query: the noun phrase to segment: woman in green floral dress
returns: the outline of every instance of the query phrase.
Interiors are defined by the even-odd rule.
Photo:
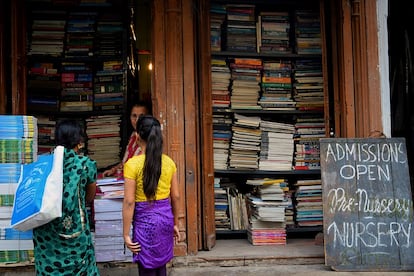
[[[57,123],[55,134],[56,144],[64,146],[63,177],[62,216],[48,223],[33,230],[33,235],[36,275],[86,275],[84,276],[100,275],[96,264],[95,255],[86,208],[86,202],[91,202],[95,195],[97,172],[96,162],[85,156],[78,155],[78,151],[82,142],[83,132],[77,121],[68,120]]]

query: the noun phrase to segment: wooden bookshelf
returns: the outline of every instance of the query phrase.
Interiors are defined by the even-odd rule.
[[[276,1],[272,4],[267,1],[212,1],[210,13],[211,27],[211,50],[213,126],[213,150],[220,162],[215,157],[215,177],[233,179],[242,193],[250,193],[251,187],[246,187],[245,181],[249,179],[268,178],[285,178],[289,183],[290,188],[295,189],[295,181],[303,179],[320,179],[320,168],[314,169],[318,157],[313,153],[312,165],[308,160],[308,153],[303,153],[308,147],[304,141],[306,136],[312,146],[321,138],[326,137],[329,133],[325,118],[327,91],[325,83],[326,79],[322,56],[323,26],[318,25],[320,21],[316,22],[320,12],[318,8],[310,11],[310,7],[319,7],[319,1]],[[260,169],[261,158],[266,159],[262,154],[264,142],[252,134],[260,131],[260,125],[265,121],[293,125],[296,131],[292,135],[294,146],[291,169]],[[322,220],[319,216],[320,225],[300,227],[296,220],[293,226],[286,227],[286,231],[293,233],[321,231],[322,227]],[[256,145],[260,145],[260,151],[249,151],[250,157],[240,157],[236,160],[251,160],[246,164],[239,165],[231,160],[232,154],[247,149],[259,149],[251,146],[254,140]],[[237,117],[253,118],[240,133],[240,124]],[[274,82],[273,78],[288,83],[265,83],[265,81]],[[217,95],[225,95],[227,86],[229,92],[227,97]],[[228,141],[228,148],[223,144],[223,140]],[[245,103],[252,98],[258,101]],[[252,87],[248,93],[244,87]],[[258,165],[253,161],[256,156],[258,160]],[[219,229],[216,234],[222,234],[223,230]],[[236,64],[244,60],[246,64]],[[258,92],[257,96],[248,94]],[[226,152],[229,157],[225,163]],[[283,35],[283,27],[287,31]],[[250,142],[242,141],[250,138]],[[321,121],[324,126],[319,128]],[[234,230],[236,235],[240,230]],[[252,32],[256,40],[252,39]],[[226,234],[232,233],[230,229]]]

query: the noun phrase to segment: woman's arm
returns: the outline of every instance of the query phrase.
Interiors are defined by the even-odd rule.
[[[137,242],[133,242],[130,235],[131,224],[132,224],[135,205],[135,197],[136,183],[134,179],[125,178],[124,183],[124,194],[122,214],[123,222],[123,234],[125,245],[134,253],[138,253],[140,250],[140,246]]]
[[[86,186],[86,202],[89,203],[93,202],[94,199],[96,194],[96,182],[94,182],[87,185]]]
[[[180,196],[178,186],[178,182],[176,173],[174,173],[171,182],[170,194],[172,209],[174,217],[174,231],[176,242],[180,241],[180,235],[178,226],[179,218],[179,204]]]

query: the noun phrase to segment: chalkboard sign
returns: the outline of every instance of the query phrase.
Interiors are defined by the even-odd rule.
[[[335,270],[352,271],[399,271],[414,270],[414,238],[413,205],[408,166],[405,138],[391,138],[341,139],[325,138],[320,140],[321,162],[321,171],[323,191],[325,264]]]

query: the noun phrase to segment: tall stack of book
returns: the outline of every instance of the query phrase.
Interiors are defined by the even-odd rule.
[[[259,102],[263,110],[296,110],[296,104],[292,97],[292,65],[290,60],[281,60],[279,61],[263,61],[263,73],[262,80],[261,84],[262,92]]]
[[[295,62],[293,93],[294,91],[294,99],[296,102],[296,106],[298,110],[324,111],[324,99],[323,80],[322,67],[321,60],[309,59],[300,59]]]
[[[223,24],[226,18],[226,6],[224,5],[216,4],[212,3],[210,9],[210,27],[211,51],[218,51],[216,52],[222,51],[222,42],[223,44],[222,36]]]
[[[231,77],[230,69],[227,64],[225,59],[216,59],[212,59],[211,64],[211,71],[212,93],[212,108],[228,108],[230,105],[230,93],[229,89]]]
[[[93,107],[93,96],[92,79],[93,73],[91,65],[90,65],[85,62],[62,62],[62,71],[61,75],[62,87],[60,107],[60,111],[64,112],[71,111],[92,111]]]
[[[122,199],[100,199],[98,198],[94,200],[94,208],[95,230],[94,241],[96,261],[99,262],[122,261],[131,261],[132,255],[131,251],[126,250],[124,254],[123,228],[122,223]],[[100,185],[98,179],[98,186]]]
[[[18,115],[14,116],[10,115],[0,115],[0,146],[2,150],[0,153],[0,264],[19,263],[29,264],[33,262],[33,252],[32,231],[18,231],[11,228],[11,219],[15,193],[22,173],[23,165],[32,162],[37,161],[37,139],[38,135],[37,120],[35,117]]]
[[[226,6],[227,14],[227,20],[225,25],[226,37],[226,50],[229,51],[249,52],[253,53],[256,52],[256,33],[255,10],[255,5],[243,4],[238,5],[236,4],[230,4]]]
[[[220,169],[224,170],[228,168],[228,162],[230,146],[230,143],[232,135],[232,118],[227,114],[213,114],[213,143],[214,165],[214,169],[220,170]]]
[[[66,15],[66,11],[53,11],[51,10],[47,11],[33,10],[31,15],[32,15],[33,20],[32,24],[31,37],[29,44],[29,48],[28,55],[45,55],[57,57],[61,56],[64,50],[64,44],[66,21],[65,19]]]
[[[322,193],[322,184],[321,179],[314,179],[310,180],[298,180],[295,184],[296,190],[295,194],[296,204],[296,222],[298,226],[319,226],[323,225],[323,216]]]
[[[295,129],[293,124],[269,121],[261,119],[260,126],[262,135],[261,140],[261,146],[259,164],[259,170],[268,170],[272,171],[285,170],[292,170],[292,165],[294,150],[294,142],[293,137]]]
[[[38,151],[39,155],[42,154],[51,153],[53,150],[55,146],[55,129],[56,121],[53,119],[47,116],[39,116],[37,117],[38,125]]]
[[[123,109],[125,90],[124,77],[123,62],[120,60],[112,60],[103,62],[102,70],[98,70],[95,74],[94,85],[94,110],[102,111],[103,110],[121,110]]]
[[[248,240],[254,245],[267,245],[286,244],[286,227],[285,208],[291,204],[286,195],[288,189],[288,185],[285,179],[275,179],[265,178],[263,179],[247,179],[246,184],[255,186],[255,188],[247,198],[249,219]]]
[[[314,10],[296,10],[296,29],[296,50],[298,54],[322,54],[321,45],[322,45],[321,36],[320,23],[319,12]]]
[[[110,58],[118,57],[120,58],[122,54],[122,48],[123,24],[119,14],[109,13],[101,13],[97,19],[96,25],[95,48],[95,55],[102,57],[112,57]]]
[[[97,12],[71,12],[68,17],[66,35],[66,40],[65,57],[90,57],[94,55],[94,47],[95,27]]]
[[[320,148],[319,139],[325,137],[325,126],[324,119],[320,116],[302,116],[297,119],[295,126],[295,154],[293,167],[295,170],[299,170],[320,169]]]
[[[236,113],[232,127],[232,137],[229,160],[229,167],[239,169],[250,169],[254,170],[258,169],[258,155],[260,151],[261,135],[261,131],[259,127],[260,123],[260,117],[254,116],[244,116]]]
[[[227,190],[226,188],[221,186],[220,183],[221,178],[215,177],[214,180],[214,184],[215,206],[215,222],[216,230],[220,231],[221,230],[230,230],[231,228],[229,213],[229,202]]]
[[[261,59],[251,58],[234,58],[230,64],[231,72],[231,108],[236,109],[261,109],[260,105],[258,105],[258,101],[260,94],[261,71],[263,66]]]
[[[289,12],[285,11],[275,12],[277,11],[261,11],[258,17],[258,46],[257,48],[260,53],[292,53],[292,48],[290,44],[290,21]]]
[[[100,116],[93,116],[86,119],[86,134],[88,138],[87,143],[88,153],[89,157],[96,161],[98,169],[102,169],[120,162],[120,150],[121,152],[120,143],[121,143],[120,130],[121,117],[118,115],[102,115]]]

